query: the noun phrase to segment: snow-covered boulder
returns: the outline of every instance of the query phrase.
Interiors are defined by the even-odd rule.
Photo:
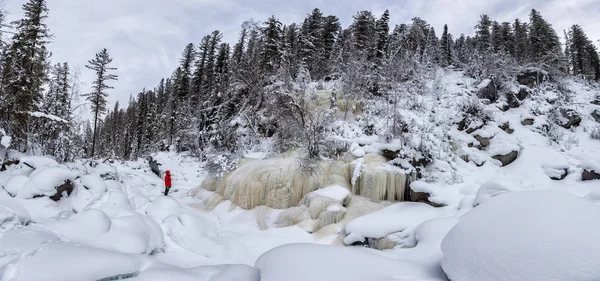
[[[594,161],[584,161],[586,162],[582,162],[582,170],[583,168],[582,175],[582,179],[583,181],[596,180],[600,180],[600,164]]]
[[[178,268],[156,268],[145,270],[131,280],[134,281],[161,281],[166,280],[189,281],[261,281],[259,270],[251,266],[239,264],[228,264],[226,265],[203,266],[199,267],[182,269]]]
[[[481,185],[476,194],[475,198],[473,202],[473,207],[477,206],[490,199],[501,194],[511,192],[522,190],[522,187],[517,183],[511,180],[504,178],[496,178],[489,180]]]
[[[20,162],[25,164],[35,169],[45,168],[46,167],[58,167],[59,163],[53,159],[49,158],[50,157],[38,156],[29,156],[25,157],[21,157]]]
[[[81,180],[80,178],[81,183],[85,189],[89,190],[94,193],[103,193],[107,191],[107,186],[103,179],[99,175],[94,173],[95,174],[92,174],[81,176]]]
[[[546,71],[536,68],[526,68],[517,74],[517,82],[522,85],[532,88],[536,87],[549,78],[548,74]]]
[[[423,265],[408,261],[388,258],[357,248],[349,248],[312,244],[288,244],[270,250],[259,257],[254,266],[260,270],[261,281],[304,281],[308,280],[315,281],[327,281],[336,280],[353,281],[376,280],[437,280],[438,276]]]
[[[495,84],[492,79],[485,79],[478,85],[477,90],[477,96],[480,98],[489,100],[491,102],[495,102],[498,98],[498,93],[497,88]]]
[[[13,228],[18,225],[26,225],[31,219],[29,212],[20,204],[12,200],[4,200],[0,202],[0,229],[9,229]]]
[[[559,191],[520,191],[500,195],[473,209],[462,217],[457,225],[446,235],[441,245],[444,255],[442,266],[450,280],[473,281],[498,280],[508,281],[527,280],[600,280],[600,244],[597,237],[600,232],[600,206],[579,197]]]
[[[561,180],[565,179],[568,174],[569,170],[569,165],[567,164],[557,163],[559,164],[543,165],[542,167],[544,172],[547,176],[553,180]]]
[[[487,153],[494,159],[500,161],[501,166],[506,166],[512,163],[517,159],[519,154],[520,148],[518,141],[514,138],[507,134],[502,133],[495,136],[493,140],[487,150]]]
[[[21,175],[15,175],[8,179],[3,185],[3,189],[7,191],[12,197],[15,197],[25,184],[29,179],[28,177]]]
[[[30,174],[29,179],[19,191],[16,197],[25,199],[29,199],[38,196],[47,196],[57,202],[64,194],[70,195],[73,190],[72,182],[80,175],[77,172],[57,167],[51,167],[49,168],[44,168],[36,170]]]
[[[578,113],[572,109],[560,108],[558,112],[557,120],[556,120],[558,124],[559,125],[564,128],[569,129],[569,128],[579,126],[582,120]]]
[[[414,230],[417,226],[426,221],[438,216],[442,216],[449,211],[443,209],[435,208],[427,204],[411,202],[401,202],[389,206],[380,210],[357,218],[348,223],[345,228],[347,235],[344,239],[345,245],[360,244],[366,244],[373,248],[381,250],[393,248],[397,246],[408,247],[414,247],[416,244]]]
[[[600,123],[600,109],[595,109],[591,114],[592,118],[598,123]]]
[[[109,164],[93,161],[88,161],[86,164],[86,168],[89,174],[90,173],[94,173],[98,174],[104,179],[110,180],[114,180],[118,179],[117,168]]]

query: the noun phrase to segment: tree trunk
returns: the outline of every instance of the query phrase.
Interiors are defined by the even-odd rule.
[[[98,105],[96,105],[95,115],[94,122],[93,140],[92,145],[91,156],[89,157],[93,158],[94,157],[95,147],[96,137],[97,129],[98,111]]]

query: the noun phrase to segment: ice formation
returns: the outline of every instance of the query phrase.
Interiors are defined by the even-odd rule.
[[[282,209],[297,206],[308,193],[333,185],[345,188],[355,194],[370,198],[373,202],[390,201],[402,201],[404,197],[404,190],[406,182],[406,176],[403,171],[386,163],[386,158],[378,154],[367,154],[365,157],[353,162],[337,160],[329,161],[319,161],[314,168],[310,170],[303,167],[301,159],[297,157],[275,158],[263,160],[255,159],[244,159],[238,168],[222,177],[210,177],[204,180],[200,188],[220,194],[223,198],[216,198],[207,205],[215,206],[219,200],[230,200],[235,204],[245,209],[250,209],[263,205],[273,208]],[[321,212],[317,206],[324,208],[328,206],[327,201],[335,201],[321,196],[320,203],[315,202],[315,207],[311,207],[311,217],[315,218],[319,216]]]

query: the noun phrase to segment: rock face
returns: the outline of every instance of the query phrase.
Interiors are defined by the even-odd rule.
[[[517,96],[518,95],[513,93],[509,93],[505,96],[507,97],[508,107],[511,108],[518,108],[521,104]]]
[[[513,151],[509,153],[504,155],[497,155],[491,157],[501,162],[503,167],[508,165],[515,161],[518,157],[518,153],[517,151]]]
[[[594,170],[590,170],[584,169],[582,173],[582,180],[585,181],[596,180],[600,180],[600,171],[598,172],[597,172]]]
[[[543,82],[547,80],[548,78],[547,72],[534,68],[529,68],[522,71],[518,74],[517,75],[517,80],[519,84],[527,86],[531,88],[537,87],[538,86]]]
[[[600,110],[597,109],[595,110],[591,113],[592,116],[596,122],[600,123]]]
[[[498,98],[498,93],[497,88],[493,80],[491,79],[487,79],[483,81],[482,81],[478,87],[478,89],[477,96],[482,99],[487,99],[491,102],[495,102]]]
[[[73,183],[69,180],[66,181],[66,182],[56,188],[56,194],[49,197],[51,199],[54,201],[58,201],[62,198],[63,194],[63,192],[66,192],[68,197],[72,192],[73,190]]]
[[[569,109],[562,108],[558,110],[560,114],[557,123],[562,127],[568,129],[573,127],[577,127],[581,123],[581,119],[578,113],[573,110]]]

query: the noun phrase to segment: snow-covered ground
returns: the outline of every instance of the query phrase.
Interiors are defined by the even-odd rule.
[[[188,155],[164,152],[153,155],[162,171],[171,170],[173,185],[168,197],[163,195],[164,181],[152,172],[146,160],[106,163],[87,161],[60,164],[48,157],[11,154],[22,161],[0,172],[0,281],[47,280],[299,280],[542,280],[600,280],[600,250],[598,221],[600,217],[600,180],[582,181],[583,170],[600,173],[600,140],[591,139],[589,132],[598,125],[589,114],[599,106],[588,103],[599,90],[574,82],[567,86],[576,93],[573,103],[582,120],[580,126],[570,129],[554,128],[554,143],[539,130],[548,124],[548,98],[542,92],[524,101],[520,107],[503,112],[493,104],[484,106],[493,116],[493,120],[470,133],[451,127],[447,133],[453,141],[453,158],[442,155],[424,171],[425,179],[411,183],[413,191],[428,192],[430,201],[445,206],[437,207],[415,202],[373,202],[339,185],[329,185],[310,193],[294,208],[278,210],[260,206],[248,211],[235,206],[216,193],[198,188],[207,175],[203,163]],[[351,150],[359,163],[364,156],[398,145],[380,141],[377,136],[347,134],[339,138],[352,142]],[[457,72],[448,72],[440,82],[450,96],[458,96],[475,88],[477,83]],[[457,104],[446,106],[447,96],[422,101],[433,106],[437,115],[451,116]],[[72,192],[64,191],[59,201],[52,200],[56,187],[66,182],[72,183]],[[518,158],[507,166],[492,157],[517,151]],[[325,225],[315,226],[323,213],[334,214]],[[498,127],[507,123],[511,131]],[[291,220],[282,223],[282,216]]]

